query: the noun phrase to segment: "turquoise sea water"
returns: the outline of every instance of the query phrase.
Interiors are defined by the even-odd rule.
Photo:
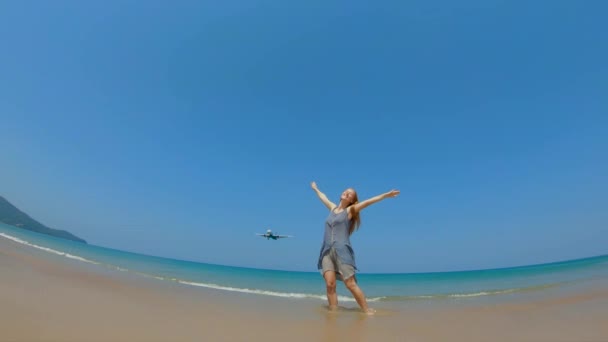
[[[252,295],[281,297],[294,300],[326,301],[324,281],[318,272],[302,272],[280,271],[224,266],[177,260],[132,253],[64,240],[28,231],[0,223],[0,238],[10,240],[45,256],[79,262],[114,272],[127,272],[164,281],[231,292],[247,293]],[[576,288],[604,286],[608,283],[608,255],[582,259],[530,266],[497,269],[455,272],[384,274],[357,274],[357,280],[371,302],[398,304],[415,301],[421,302],[498,300],[546,293],[552,291]],[[340,282],[337,287],[341,302],[355,301]]]

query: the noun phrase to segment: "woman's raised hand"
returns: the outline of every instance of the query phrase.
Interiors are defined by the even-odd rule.
[[[386,193],[385,196],[386,198],[390,198],[395,197],[401,193],[399,192],[401,191],[393,189],[395,190],[392,190]]]

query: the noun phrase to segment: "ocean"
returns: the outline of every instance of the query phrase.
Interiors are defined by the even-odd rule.
[[[608,255],[581,259],[518,267],[468,271],[425,273],[357,274],[357,280],[372,305],[385,304],[392,306],[416,303],[426,304],[451,302],[466,303],[522,299],[532,296],[536,297],[561,291],[589,288],[608,287]],[[0,223],[0,238],[10,240],[48,258],[57,258],[65,261],[86,264],[90,267],[111,272],[126,272],[134,275],[192,287],[210,288],[222,291],[243,293],[248,295],[281,297],[287,300],[301,300],[326,302],[324,281],[319,272],[284,271],[225,266],[144,255],[65,240],[29,231]],[[355,302],[348,291],[338,282],[339,302]]]

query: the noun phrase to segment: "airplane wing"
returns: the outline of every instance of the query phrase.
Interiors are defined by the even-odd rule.
[[[257,236],[266,236],[266,234],[262,234],[256,233]]]
[[[280,238],[290,238],[295,236],[287,235],[278,235],[275,237]]]

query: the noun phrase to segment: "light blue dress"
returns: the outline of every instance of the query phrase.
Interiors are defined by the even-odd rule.
[[[329,252],[331,248],[334,248],[339,259],[342,264],[352,265],[356,271],[355,254],[350,242],[349,228],[351,224],[351,220],[349,220],[347,211],[346,209],[338,213],[336,213],[332,210],[326,220],[325,227],[324,238],[319,257],[317,266],[319,270],[322,269],[322,259]]]

